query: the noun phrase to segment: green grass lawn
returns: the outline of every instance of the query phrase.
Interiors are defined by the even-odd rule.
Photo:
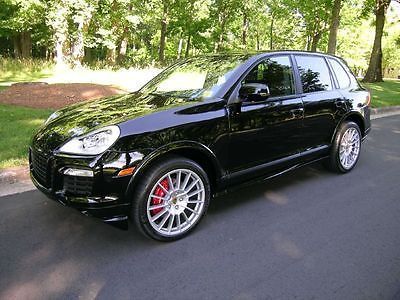
[[[47,118],[51,112],[51,110],[26,108],[0,104],[0,168],[4,168],[13,166],[22,165],[27,163],[28,147],[30,140],[35,131]]]
[[[400,105],[400,80],[392,79],[385,79],[385,81],[378,83],[363,83],[362,85],[369,89],[371,92],[372,97],[371,102],[371,106],[375,108],[379,107],[392,106],[396,106]]]

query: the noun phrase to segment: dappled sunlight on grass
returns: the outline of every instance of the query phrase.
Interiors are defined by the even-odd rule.
[[[25,120],[21,121],[21,124],[25,124],[29,126],[39,126],[44,123],[45,119],[46,120],[45,118],[43,118],[39,119]]]
[[[387,106],[400,105],[400,80],[392,79],[385,79],[385,81],[380,83],[363,83],[363,85],[371,91],[372,98],[371,105],[373,107],[382,107]]]
[[[54,67],[53,63],[43,60],[26,60],[6,59],[2,58],[4,59],[0,59],[0,84],[5,85],[9,85],[15,82],[28,81],[37,81],[44,78],[50,77],[54,71]]]

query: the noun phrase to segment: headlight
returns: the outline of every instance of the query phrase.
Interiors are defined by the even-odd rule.
[[[47,124],[58,117],[60,114],[57,110],[56,112],[53,112],[48,118],[45,122],[44,124],[46,125]]]
[[[115,143],[118,138],[120,134],[120,130],[118,126],[112,125],[114,126],[108,126],[94,131],[82,136],[73,138],[62,146],[59,151],[63,153],[75,154],[92,155],[96,155],[101,153],[105,151],[109,148]]]

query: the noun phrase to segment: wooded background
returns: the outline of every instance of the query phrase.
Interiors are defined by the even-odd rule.
[[[163,66],[177,59],[194,55],[235,51],[248,51],[290,49],[317,51],[332,53],[344,57],[355,72],[369,82],[381,81],[384,76],[397,78],[400,74],[400,2],[387,0],[285,0],[281,1],[265,0],[108,0],[0,0],[0,56],[19,59],[34,58],[54,60],[60,65],[66,64],[74,66],[86,65],[99,68],[106,66],[127,67]]]

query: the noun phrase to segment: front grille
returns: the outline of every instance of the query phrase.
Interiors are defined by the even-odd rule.
[[[65,176],[64,177],[64,190],[67,194],[83,196],[87,196],[91,194],[92,192],[93,182],[93,178],[91,177],[66,176]]]
[[[49,187],[48,180],[48,158],[44,155],[42,153],[31,151],[31,166],[33,174],[36,180],[41,184],[46,187]]]

